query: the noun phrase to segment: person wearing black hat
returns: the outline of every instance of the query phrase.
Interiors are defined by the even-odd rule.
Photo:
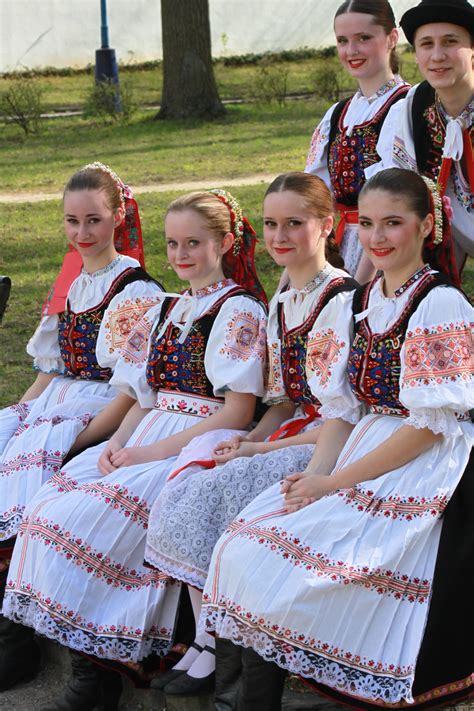
[[[441,194],[450,198],[452,212],[448,209],[454,242],[455,266],[460,274],[468,255],[474,256],[474,213],[473,209],[474,169],[472,142],[474,118],[474,74],[473,69],[474,7],[466,0],[422,0],[418,5],[410,9],[402,16],[400,24],[408,40],[414,47],[419,68],[426,80],[411,89],[405,100],[392,108],[384,125],[377,149],[382,158],[383,168],[392,165],[415,170],[422,175],[436,180]],[[446,219],[446,230],[450,226]]]

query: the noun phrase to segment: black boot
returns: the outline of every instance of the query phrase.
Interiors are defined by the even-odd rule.
[[[267,662],[252,649],[247,648],[242,650],[242,679],[238,705],[239,711],[281,711],[281,705],[285,679],[287,672],[272,662]]]
[[[34,639],[34,630],[23,625],[17,624],[0,614],[0,692],[8,689],[21,682],[32,678],[38,673],[40,662],[40,650]],[[0,575],[0,609],[2,604],[6,585],[7,571],[2,571]]]
[[[101,707],[102,699],[102,681],[100,668],[94,663],[86,657],[69,649],[71,661],[72,676],[69,680],[62,696],[48,705],[42,708],[41,711],[91,711],[97,706]]]
[[[215,707],[216,711],[234,711],[237,707],[237,700],[242,670],[242,647],[235,645],[229,640],[217,637],[216,640],[216,677],[215,700]]]

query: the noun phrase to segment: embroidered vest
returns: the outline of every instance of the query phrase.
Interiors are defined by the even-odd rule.
[[[367,317],[356,323],[354,318],[354,336],[348,360],[348,375],[351,388],[358,399],[369,405],[371,411],[407,417],[409,413],[399,400],[401,367],[400,355],[409,320],[421,302],[433,288],[441,285],[453,288],[449,280],[438,273],[423,276],[411,296],[402,314],[389,330],[381,334],[372,334],[368,324]],[[353,307],[353,314],[358,314],[367,308],[371,287],[374,282],[357,289],[354,294]]]
[[[435,97],[435,91],[428,82],[424,81],[417,88],[414,95],[412,105],[412,114],[413,136],[418,172],[422,175],[436,181],[438,176],[442,161],[442,155],[445,137],[446,127],[436,108]]]
[[[364,169],[380,160],[376,147],[383,123],[390,109],[396,102],[405,97],[409,89],[408,85],[401,85],[387,100],[375,115],[368,121],[362,124],[354,126],[351,136],[347,136],[344,121],[351,98],[346,99],[338,103],[332,113],[328,149],[328,167],[332,188],[337,202],[350,207],[356,207],[358,196],[365,182],[365,176]]]
[[[65,365],[65,374],[69,376],[87,380],[97,380],[108,381],[112,374],[111,368],[101,368],[97,361],[96,354],[96,345],[102,320],[106,310],[114,297],[119,293],[129,284],[136,281],[154,281],[150,275],[140,267],[135,268],[131,267],[126,269],[116,277],[100,304],[86,311],[77,313],[67,310],[59,314],[59,326],[58,337],[61,356]]]
[[[289,330],[286,328],[282,303],[278,303],[278,319],[281,341],[282,375],[286,393],[295,405],[314,404],[315,400],[306,380],[306,357],[308,336],[318,316],[331,299],[341,292],[353,290],[359,285],[352,278],[340,277],[331,281],[319,298],[315,307],[303,324]]]
[[[218,299],[201,317],[195,320],[183,344],[178,341],[181,331],[178,327],[170,323],[164,334],[158,339],[160,329],[177,300],[169,297],[163,303],[160,320],[151,338],[150,352],[148,357],[146,375],[149,386],[155,390],[163,389],[174,390],[214,398],[213,386],[206,374],[204,362],[206,347],[216,316],[224,302],[231,297],[244,294],[253,298],[245,289],[239,286],[235,286]]]

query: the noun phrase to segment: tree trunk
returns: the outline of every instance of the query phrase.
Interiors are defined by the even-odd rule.
[[[212,65],[210,29],[208,0],[161,0],[163,51],[163,92],[161,106],[158,118],[176,118],[195,117],[212,118],[224,114],[225,110],[219,98]]]

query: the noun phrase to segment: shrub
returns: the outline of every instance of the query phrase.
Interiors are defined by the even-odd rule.
[[[252,93],[258,103],[269,104],[275,101],[281,106],[285,106],[286,100],[288,77],[288,68],[271,62],[264,58],[259,64]]]
[[[42,99],[42,90],[32,79],[21,77],[11,82],[7,89],[0,94],[0,114],[6,122],[14,122],[24,131],[25,135],[32,133],[37,133],[41,130]]]
[[[110,119],[127,123],[137,109],[137,104],[135,98],[132,78],[121,79],[119,86],[111,79],[106,79],[93,85],[85,97],[84,108],[84,114],[87,116],[94,116],[105,121]]]
[[[316,96],[322,99],[329,101],[333,103],[339,100],[341,93],[345,90],[344,83],[347,80],[342,69],[338,64],[327,62],[324,65],[316,70],[313,75]]]

